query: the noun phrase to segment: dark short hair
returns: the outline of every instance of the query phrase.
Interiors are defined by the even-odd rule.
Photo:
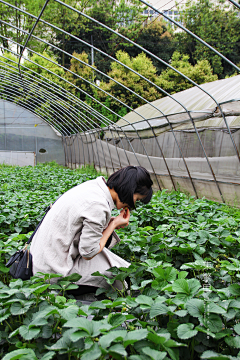
[[[108,178],[107,185],[110,189],[114,189],[118,195],[119,198],[122,203],[126,203],[131,208],[135,208],[134,203],[133,196],[136,192],[146,197],[141,201],[146,204],[150,201],[153,193],[152,188],[153,183],[151,179],[148,171],[144,168],[140,166],[128,166],[121,169],[114,173]]]

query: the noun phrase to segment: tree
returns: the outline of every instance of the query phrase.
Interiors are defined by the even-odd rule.
[[[44,10],[43,19],[48,22],[61,29],[67,31],[69,24],[79,24],[79,17],[78,13],[54,1],[55,2],[50,2],[48,7],[48,11]],[[60,30],[56,29],[57,28],[50,27],[49,31],[51,35],[51,43],[56,46],[61,48],[64,52],[60,52],[53,48],[53,52],[58,55],[58,59],[62,66],[65,67],[66,58],[68,59],[64,51],[68,51],[67,50],[67,44],[71,37]],[[80,1],[76,0],[65,0],[64,2],[68,5],[81,11],[83,11],[86,3],[84,0]],[[41,33],[42,38],[42,32],[40,29]]]
[[[214,3],[210,0],[199,0],[196,2],[187,2],[185,8],[181,9],[181,20],[186,27],[228,58],[234,63],[238,63],[240,60],[240,19],[238,16],[237,10],[228,5],[223,1],[217,4]],[[193,65],[199,60],[208,59],[215,73],[221,78],[234,73],[235,69],[212,51],[189,35],[183,32],[177,34],[179,41],[179,52],[190,55],[190,61]]]
[[[190,64],[188,55],[182,55],[177,51],[172,55],[171,65],[185,75],[198,84],[214,81],[218,79],[217,75],[213,75],[212,68],[207,60],[199,60],[194,66]],[[175,71],[169,68],[167,70],[163,71],[159,77],[159,85],[166,91],[171,94],[190,88],[193,86],[191,83]]]
[[[17,54],[20,54],[22,47],[25,43],[27,39],[28,35],[32,28],[36,20],[32,17],[27,15],[20,10],[17,10],[8,5],[0,4],[0,19],[3,21],[0,21],[0,35],[4,36],[8,38],[7,40],[0,36],[0,43],[7,49],[16,51]],[[34,16],[38,16],[46,0],[35,0],[34,2],[31,0],[9,0],[8,3],[20,9],[23,9],[28,12],[34,15]],[[35,30],[34,35],[41,34],[42,39],[51,40],[51,33],[49,28],[43,23],[39,22]],[[27,46],[36,51],[42,52],[46,46],[41,42],[32,37]],[[49,5],[49,3],[45,10],[44,14],[48,14],[52,12]],[[18,44],[17,46],[13,43],[15,42]]]
[[[36,39],[35,36],[47,41],[54,45],[58,45],[60,36],[62,49],[65,50],[65,44],[68,39],[66,35],[59,30],[55,29],[41,21],[43,20],[65,30],[66,24],[73,23],[77,20],[78,16],[77,13],[54,1],[50,1],[47,5],[42,16],[35,29],[33,35],[29,41],[28,47],[37,52],[41,53],[44,51],[48,50],[48,46],[43,42]],[[35,18],[24,13],[20,10],[18,10],[0,3],[0,19],[8,23],[8,25],[0,21],[0,34],[8,38],[10,40],[6,40],[0,36],[0,41],[6,49],[16,50],[17,55],[21,52],[21,47],[24,45],[29,33],[36,22]],[[45,3],[45,0],[8,0],[9,4],[13,5],[18,8],[23,10],[37,17],[40,13]],[[65,0],[65,3],[74,7],[79,7],[82,11],[81,2],[75,0]],[[61,61],[64,67],[65,61],[65,54],[61,52]],[[11,40],[21,44],[16,47]]]
[[[67,21],[63,29],[79,38],[79,41],[71,37],[65,40],[65,50],[72,55],[73,51],[80,53],[84,52],[88,54],[89,60],[92,63],[91,54],[91,44],[114,57],[119,43],[122,43],[122,39],[116,34],[104,28],[97,23],[83,16],[79,15],[76,21]],[[140,28],[141,24],[141,15],[143,7],[142,3],[138,0],[133,0],[129,1],[125,0],[121,0],[117,2],[114,0],[98,0],[100,1],[88,0],[86,8],[82,5],[86,2],[82,1],[78,3],[78,9],[100,22],[114,30],[120,33],[124,27],[130,28],[133,32]],[[104,72],[109,72],[111,60],[106,56],[97,51],[94,51],[94,62],[98,69]],[[63,48],[62,35],[58,34],[57,39],[59,47]],[[69,66],[71,57],[66,58],[66,62]],[[60,58],[61,54],[58,50],[56,53]],[[85,41],[88,45],[84,44],[81,40]]]
[[[66,83],[64,80],[65,75],[65,71],[60,67],[59,66],[56,59],[53,55],[51,57],[47,52],[43,52],[43,54],[34,54],[28,59],[30,60],[25,60],[23,64],[25,68],[24,69],[24,70],[29,72],[29,73],[33,74],[34,77],[39,83],[50,80],[52,82],[64,88],[66,88]],[[39,78],[38,76],[37,74],[39,74]],[[44,81],[43,78],[42,77],[44,77]]]
[[[23,105],[42,116],[43,112],[50,119],[55,118],[60,124],[64,122],[64,127],[68,128],[64,121],[69,122],[69,119],[63,113],[59,119],[56,114],[56,107],[61,104],[61,99],[66,103],[67,98],[66,87],[66,82],[64,81],[65,71],[57,65],[55,57],[51,57],[46,53],[41,54],[43,56],[34,54],[31,59],[23,61],[21,69],[23,82],[20,80],[18,70],[18,57],[5,52],[4,57],[0,55],[0,64],[4,66],[4,71],[0,71],[1,75],[0,89],[0,93],[4,94],[5,99]]]
[[[111,62],[111,70],[108,75],[149,101],[155,100],[161,97],[161,94],[154,85],[150,84],[139,76],[116,62]],[[157,71],[153,65],[151,59],[148,58],[145,53],[140,53],[136,58],[131,58],[127,53],[120,50],[116,54],[116,58],[121,62],[145,77],[154,83],[158,84],[158,77],[156,73]],[[135,108],[145,103],[145,101],[143,100],[112,80],[105,82],[101,82],[100,87],[114,96],[130,107]],[[117,113],[122,105],[115,100],[111,100],[111,108],[114,108]],[[103,92],[99,91],[99,95],[100,99],[104,99],[106,96]]]
[[[176,41],[173,33],[166,23],[161,17],[160,17],[143,26],[142,27],[135,38],[133,33],[132,35],[131,29],[126,29],[125,32],[126,36],[133,40],[138,44],[158,57],[166,62],[170,60],[172,55],[175,50],[176,45]],[[131,57],[135,57],[143,51],[138,48],[126,43],[121,49],[127,52]],[[159,61],[153,58],[152,59],[153,64],[157,70],[157,74],[161,74],[161,71],[165,69],[165,65],[164,65]]]
[[[11,44],[8,38],[11,38],[13,35],[13,29],[9,28],[4,22],[8,22],[9,18],[13,18],[14,16],[14,12],[12,8],[8,8],[5,4],[0,3],[0,44],[7,50],[11,48]]]
[[[77,54],[75,51],[71,60],[70,72],[67,72],[65,76],[67,80],[76,86],[76,87],[72,86],[68,84],[66,84],[66,88],[70,90],[73,94],[77,95],[80,98],[84,100],[86,99],[86,95],[75,88],[77,87],[82,89],[84,91],[91,95],[93,95],[94,90],[93,86],[89,84],[89,82],[93,82],[95,78],[94,72],[88,65],[88,55],[84,52],[81,54]],[[82,77],[83,79],[79,77],[74,75],[73,73]],[[83,62],[79,62],[77,59],[81,60]],[[86,79],[87,81],[83,80]]]
[[[115,34],[111,31],[71,9],[54,1],[50,1],[47,5],[39,22],[28,44],[30,49],[39,53],[46,51],[50,54],[50,49],[57,57],[58,62],[64,67],[70,67],[71,56],[72,52],[81,53],[84,51],[88,54],[89,62],[93,61],[102,72],[106,72],[110,70],[111,59],[97,51],[94,51],[94,58],[91,59],[91,44],[114,57],[119,45],[124,41],[116,34],[126,28],[130,29],[133,36],[141,28],[142,18],[141,14],[144,7],[139,0],[120,0],[117,2],[114,0],[100,0],[96,2],[95,0],[65,0],[64,3],[81,12],[86,14],[116,31]],[[9,23],[10,25],[0,22],[0,34],[9,39],[8,41],[1,37],[1,42],[6,49],[15,50],[15,46],[11,44],[11,39],[19,44],[16,52],[19,54],[24,43],[36,20],[20,11],[7,6],[0,3],[0,19]],[[38,16],[46,0],[9,0],[9,3],[35,16]],[[52,48],[43,42],[36,39],[37,37],[54,45]],[[55,28],[41,21],[42,20],[55,26]],[[80,40],[73,38],[72,34]],[[102,76],[98,76],[100,80]],[[16,28],[11,28],[11,25]],[[64,33],[67,32],[71,35]]]

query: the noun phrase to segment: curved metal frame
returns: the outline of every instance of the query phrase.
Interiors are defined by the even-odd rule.
[[[190,113],[189,112],[182,103],[181,103],[175,99],[168,93],[161,88],[144,77],[140,74],[123,64],[117,60],[115,60],[115,61],[142,78],[146,81],[153,85],[161,91],[163,92],[170,97],[184,108],[187,113],[188,114],[197,135],[204,154],[205,156],[211,172],[221,197],[224,202],[224,200],[220,188],[218,184],[214,173],[209,160],[206,153],[196,127]],[[145,99],[140,96],[134,92],[130,89],[127,89],[136,95],[147,103],[155,108],[159,111],[164,115],[161,110],[154,106]],[[141,145],[143,146],[156,178],[157,179],[155,172],[146,150],[143,144]],[[191,176],[184,158],[181,151],[180,152],[181,154],[186,168],[188,172],[190,178],[191,180]],[[107,28],[113,32],[116,33],[111,29],[91,18],[87,16],[87,17],[96,22]],[[74,58],[80,62],[90,67],[95,70],[93,67],[88,64],[86,64],[82,61],[72,56]],[[112,80],[125,88],[127,88],[125,86],[118,82],[114,79],[110,78]],[[87,82],[91,84],[90,82],[76,74],[76,76]],[[196,195],[197,197],[197,193],[194,185],[192,179],[191,181]],[[153,128],[151,126],[147,119],[145,119],[148,123],[149,126],[154,134]],[[115,99],[113,100],[118,100],[110,94],[108,93],[107,95]],[[74,12],[75,11],[84,15],[84,14],[74,9]],[[165,162],[166,166],[168,171],[169,169],[165,160]],[[57,2],[62,3],[62,2],[58,0],[54,0]],[[66,6],[70,8],[73,9],[69,5]],[[91,45],[85,42],[84,43],[90,46]],[[187,79],[188,79],[185,75],[181,74]],[[105,93],[107,93],[101,89],[99,89]],[[134,130],[138,133],[135,127]],[[134,110],[138,115],[142,116],[135,111]],[[175,68],[173,68],[173,69],[178,72]],[[209,97],[213,98],[210,94]],[[170,127],[172,131],[173,131],[172,127]],[[138,134],[140,142],[141,140]],[[113,59],[111,56],[108,57]],[[64,51],[64,53],[69,54]],[[98,71],[99,72],[100,71],[96,69],[96,71]],[[104,74],[105,76],[110,77],[108,76]],[[93,83],[93,86],[98,87],[94,85]],[[160,189],[160,186],[158,182],[159,187]],[[158,59],[162,61],[162,60],[158,58]],[[175,140],[176,142],[176,138],[175,136]],[[179,149],[180,151],[180,148],[178,145]],[[170,177],[171,179],[172,181],[172,177]],[[99,49],[94,48],[97,50]],[[104,53],[106,56],[107,54]],[[67,71],[71,72],[70,70]],[[158,141],[157,144],[159,145]],[[100,52],[103,53],[102,51]],[[175,189],[175,184],[174,187]]]
[[[152,86],[166,95],[180,105],[188,116],[199,142],[216,186],[223,202],[224,200],[223,195],[200,137],[196,126],[190,111],[179,101],[163,89],[147,78],[91,44],[41,19],[42,15],[50,0],[46,0],[44,5],[38,17],[2,0],[0,2],[35,19],[32,29],[28,32],[4,21],[0,21],[6,25],[11,27],[26,34],[27,38],[23,47],[22,47],[20,56],[13,51],[9,50],[19,58],[18,63],[18,76],[14,70],[10,72],[7,66],[0,65],[0,76],[1,74],[1,69],[5,68],[17,84],[20,78],[25,91],[19,93],[10,83],[4,91],[10,98],[10,93],[15,94],[21,94],[21,105],[30,109],[35,109],[32,104],[28,104],[26,85],[34,90],[40,85],[37,81],[40,77],[44,79],[41,83],[41,88],[43,99],[49,101],[51,106],[48,110],[51,115],[52,126],[61,126],[63,139],[64,144],[68,138],[73,137],[72,132],[76,134],[79,154],[80,154],[79,141],[77,134],[80,130],[82,135],[86,138],[86,143],[88,142],[87,138],[90,137],[92,148],[92,157],[95,154],[92,137],[96,140],[95,133],[101,140],[101,133],[111,133],[112,137],[119,160],[120,168],[121,163],[116,142],[116,135],[117,133],[129,164],[130,163],[120,133],[125,137],[139,165],[139,160],[129,138],[124,130],[124,126],[120,127],[98,111],[94,109],[73,94],[41,75],[31,70],[31,76],[29,75],[29,71],[20,70],[26,67],[20,63],[22,58],[35,64],[31,59],[24,58],[23,53],[25,50],[38,55],[68,72],[90,85],[101,91],[107,96],[114,100],[142,118],[147,123],[162,157],[171,181],[173,188],[176,189],[174,181],[161,147],[158,140],[154,129],[150,122],[143,115],[108,92],[103,90],[93,83],[77,74],[27,47],[28,42],[32,37],[75,59],[79,62],[97,72],[108,79],[113,81],[120,86],[134,95],[159,112],[166,119],[181,156],[196,196],[198,197],[197,191],[170,120],[169,115],[165,115],[162,110],[136,92],[126,86],[110,76],[52,44],[44,40],[37,37],[33,33],[39,21],[47,25],[68,35],[112,60],[138,76]],[[224,121],[233,146],[239,161],[240,161],[239,153],[228,124],[220,104],[212,95],[185,75],[163,60],[145,49],[131,40],[84,13],[74,8],[60,0],[53,0],[57,3],[75,12],[93,22],[117,35],[124,40],[128,42],[179,74],[193,85],[197,87],[213,100],[217,106]],[[124,120],[134,130],[147,158],[160,190],[161,188],[158,178],[151,160],[140,135],[134,124],[123,118],[103,103],[95,98],[87,92],[64,79],[64,82],[67,83],[119,118]],[[192,36],[240,72],[240,68],[204,41],[183,26],[143,0],[139,0],[143,3]],[[61,88],[61,96],[49,92],[49,83],[51,83],[51,88]],[[96,166],[98,162],[101,171],[100,153],[96,142],[96,152],[98,159],[93,161]],[[109,151],[112,169],[114,168],[111,152],[109,146],[108,140],[105,136],[105,141]],[[101,129],[96,121],[100,119],[108,128]],[[57,74],[37,64],[54,76],[60,78]],[[1,37],[18,45],[22,45],[0,34]],[[227,0],[236,6],[240,7],[234,0]],[[66,108],[72,106],[73,113],[69,113]],[[100,140],[100,146],[104,157],[103,143]],[[105,168],[108,174],[108,169],[105,157],[104,156]],[[46,121],[44,110],[40,116]],[[76,148],[73,146],[75,154],[75,168],[76,166]],[[83,157],[85,163],[84,147],[82,142]],[[89,146],[87,145],[89,160],[90,162],[90,157]],[[73,157],[71,151],[71,162],[73,165]],[[36,83],[31,83],[31,77]],[[55,108],[58,112],[55,116]],[[68,158],[68,151],[66,150],[66,155]]]

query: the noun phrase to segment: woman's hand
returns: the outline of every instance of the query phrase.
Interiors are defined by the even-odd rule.
[[[110,220],[112,222],[113,222],[115,229],[123,228],[129,224],[130,215],[130,211],[128,207],[127,209],[123,209],[118,216]]]
[[[108,225],[113,222],[113,220],[117,217],[111,217],[111,218]],[[119,229],[125,227],[123,226],[119,226],[114,229]]]

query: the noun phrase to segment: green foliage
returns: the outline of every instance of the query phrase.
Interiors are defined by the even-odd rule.
[[[15,62],[16,64],[18,60],[17,56],[16,56],[11,53],[6,51],[7,52],[3,53],[4,57],[1,56],[0,58],[1,60],[1,64],[3,63],[5,65],[12,65],[12,67]]]
[[[59,66],[54,56],[50,56],[47,52],[43,52],[43,53],[39,55],[37,54],[33,54],[29,60],[25,60],[23,64],[26,69],[24,67],[24,70],[30,73],[34,72],[35,77],[37,77],[37,82],[38,83],[43,81],[43,76],[45,80],[45,81],[49,80],[58,85],[64,87],[65,83],[63,79],[65,75],[65,71],[60,67]],[[37,76],[36,73],[40,75],[42,75],[38,77]]]
[[[208,60],[204,60],[198,61],[194,66],[190,64],[188,55],[182,55],[178,52],[176,50],[173,54],[171,61],[171,66],[172,66],[199,85],[208,82],[215,81],[218,79],[217,75],[213,75],[213,72]],[[163,89],[171,94],[191,88],[193,85],[181,75],[169,68],[167,70],[163,71],[159,77],[159,84]]]
[[[217,3],[209,0],[199,0],[196,2],[187,2],[184,8],[180,9],[181,16],[181,20],[188,29],[201,38],[214,48],[220,52],[234,63],[238,63],[240,56],[240,48],[239,44],[240,38],[239,30],[240,24],[240,19],[237,10],[228,3],[221,1]],[[180,53],[188,54],[190,57],[191,63],[195,64],[200,60],[208,60],[215,74],[222,78],[235,72],[234,68],[205,46],[184,32],[178,33]]]
[[[131,107],[135,108],[145,103],[141,98],[142,97],[150,101],[156,100],[161,97],[161,93],[157,90],[155,86],[150,84],[139,76],[116,62],[111,62],[111,71],[107,74],[112,78],[140,95],[140,98],[112,80],[106,83],[102,82],[100,86],[102,89],[117,97],[121,101]],[[140,54],[134,58],[131,58],[127,53],[120,50],[116,54],[116,58],[122,63],[145,77],[152,82],[158,84],[158,77],[156,74],[156,69],[153,65],[151,60],[147,57],[145,53]],[[112,105],[119,108],[119,103],[115,100],[112,100]],[[99,91],[99,97],[103,99],[104,94]]]
[[[26,101],[30,102],[38,114],[42,112],[49,117],[49,122],[55,112],[54,105],[49,102],[46,98],[45,93],[48,83],[51,88],[52,94],[65,101],[67,96],[65,90],[68,91],[87,103],[91,107],[108,119],[113,122],[117,121],[128,113],[131,108],[135,109],[139,106],[145,103],[144,99],[150,102],[160,98],[163,94],[155,86],[160,86],[170,94],[190,88],[193,85],[172,69],[168,69],[162,72],[160,76],[157,75],[157,71],[150,58],[143,53],[131,58],[127,53],[120,50],[116,54],[117,60],[130,68],[128,69],[116,62],[111,62],[111,70],[107,75],[114,80],[105,81],[101,81],[99,90],[91,84],[95,80],[97,73],[90,68],[87,54],[84,52],[81,54],[73,53],[71,60],[70,72],[65,72],[65,70],[58,66],[56,59],[45,52],[41,55],[34,54],[29,60],[25,60],[23,64],[23,73],[29,89],[26,97],[17,97],[14,92],[11,95],[16,103]],[[182,55],[175,51],[171,61],[171,65],[194,81],[199,84],[212,81],[217,80],[217,76],[212,74],[212,70],[207,60],[200,61],[194,66],[190,65],[188,55]],[[18,76],[17,60],[12,54],[4,53],[4,58],[0,57],[9,73],[5,73],[1,87],[4,92],[4,87],[12,84],[12,76]],[[84,110],[80,111],[91,118],[94,125],[106,126],[106,122],[92,113],[90,114]],[[152,84],[142,78],[129,69],[137,72],[150,81]],[[65,114],[57,121],[61,124],[65,118]],[[105,93],[106,92],[117,98],[119,101],[113,99]],[[67,127],[71,119],[67,118],[64,127]],[[45,81],[44,87],[36,92],[43,83]],[[128,88],[139,95],[139,97],[127,89]],[[75,108],[78,114],[79,109]],[[21,90],[21,84],[18,90]],[[78,90],[82,88],[83,92]]]
[[[22,45],[24,45],[28,35],[26,32],[30,32],[35,21],[35,19],[20,11],[14,9],[3,4],[0,4],[0,9],[1,19],[18,28],[17,30],[1,23],[0,28],[0,34],[9,38],[9,40],[0,39],[0,41],[6,49],[10,50],[14,48],[13,44],[11,40],[15,41]],[[43,14],[42,19],[64,29],[65,24],[71,21],[76,21],[77,17],[75,13],[55,2],[50,2],[46,7]],[[35,38],[38,37],[48,42],[52,42],[56,45],[57,41],[56,40],[57,36],[60,32],[56,29],[54,30],[46,24],[40,21],[34,32],[34,36],[32,36],[27,46],[32,50],[41,53],[45,50],[46,46],[47,45]],[[8,3],[17,7],[35,16],[38,16],[45,3],[45,0],[35,0],[34,2],[30,0],[9,0]],[[64,2],[74,7],[79,3],[77,0],[67,0]],[[18,45],[16,50],[19,55],[20,53],[20,45]]]
[[[33,54],[32,57],[27,60],[25,59],[22,64],[22,71],[24,78],[26,82],[30,89],[30,96],[32,91],[36,96],[36,91],[33,85],[38,86],[45,81],[46,83],[51,82],[51,86],[60,85],[58,86],[66,87],[65,83],[63,79],[65,76],[65,71],[58,65],[54,56],[50,56],[46,51],[41,54]],[[1,65],[5,66],[10,73],[13,72],[18,74],[18,68],[17,64],[18,62],[18,58],[9,52],[5,52],[2,57],[0,54]],[[6,79],[10,78],[6,73],[5,77]],[[57,92],[57,86],[56,89]]]
[[[93,82],[95,78],[94,71],[88,66],[89,62],[88,60],[88,56],[84,51],[82,54],[78,54],[75,52],[73,52],[71,60],[70,72],[66,72],[66,79],[72,84],[76,86],[74,87],[69,84],[66,85],[66,88],[72,92],[73,94],[77,94],[79,98],[86,99],[86,95],[81,92],[77,89],[75,88],[77,87],[81,89],[91,95],[93,95],[94,89],[94,87],[90,84],[89,83]],[[75,74],[79,76],[77,76],[73,75]]]
[[[66,291],[75,288],[74,282],[80,278],[77,273],[63,279],[60,274],[39,274],[28,281],[10,279],[5,263],[14,252],[26,242],[37,221],[45,207],[62,193],[71,187],[98,175],[92,167],[75,170],[66,169],[53,163],[24,168],[7,166],[0,166],[1,189],[0,196],[1,212],[0,267],[0,353],[3,360],[20,359],[108,359],[153,360],[238,359],[240,331],[239,321],[240,297],[239,279],[240,275],[240,210],[203,199],[195,199],[178,192],[168,193],[164,191],[156,193],[148,205],[138,206],[131,214],[130,222],[128,228],[117,230],[122,240],[114,249],[116,253],[132,263],[129,268],[112,268],[113,279],[104,275],[109,285],[109,290],[98,289],[97,294],[98,300],[89,305],[85,305],[68,295]],[[127,277],[131,279],[130,295],[111,287],[115,280],[124,281]]]
[[[169,62],[176,47],[177,46],[176,39],[173,32],[164,21],[162,17],[160,17],[152,21],[147,24],[146,23],[135,37],[129,28],[124,29],[123,34],[129,38],[133,40],[138,44],[158,57],[166,62]],[[131,57],[135,57],[141,53],[141,50],[129,43],[125,43],[117,48],[127,52]],[[160,62],[152,57],[151,59],[153,63],[157,70],[158,75],[165,69],[165,65]]]
[[[50,122],[57,123],[56,127],[61,130],[63,122],[65,129],[75,133],[75,123],[65,113],[56,115],[55,106],[62,106],[63,100],[66,111],[74,110],[76,116],[88,116],[93,126],[106,126],[104,119],[92,113],[87,112],[73,102],[70,94],[75,95],[99,112],[110,121],[115,122],[127,114],[130,108],[134,109],[145,103],[144,99],[151,102],[161,97],[162,93],[153,85],[98,52],[94,51],[95,67],[104,72],[114,79],[113,81],[89,68],[90,58],[90,47],[55,29],[48,27],[45,23],[39,22],[34,34],[60,47],[70,55],[61,54],[56,48],[50,48],[32,37],[29,44],[34,51],[39,51],[39,56],[33,53],[29,55],[29,60],[25,60],[22,65],[22,72],[28,88],[27,95],[19,97],[18,92],[22,94],[22,84],[12,86],[18,73],[17,63],[18,59],[4,52],[9,61],[1,57],[0,61],[8,71],[3,73],[0,88],[1,92],[11,89],[3,98],[21,104],[25,104],[38,114],[42,114]],[[114,29],[130,37],[167,62],[172,57],[171,64],[184,74],[199,84],[216,80],[217,76],[212,74],[212,69],[201,48],[195,51],[196,55],[183,55],[183,50],[188,54],[188,47],[183,48],[181,43],[187,43],[183,33],[179,35],[173,34],[162,20],[158,20],[141,27],[141,8],[138,0],[116,2],[103,0],[99,2],[87,1],[66,0],[66,4],[84,12]],[[171,69],[163,70],[162,64],[153,58],[148,57],[138,49],[125,42],[115,34],[73,11],[54,1],[51,6],[47,6],[43,15],[43,19],[70,32],[77,37],[95,45],[142,75],[171,94],[188,88],[193,85]],[[12,15],[10,22],[28,31],[32,25],[32,19],[24,14],[9,8]],[[192,26],[199,25],[195,20],[191,22],[188,17],[198,13],[200,4],[201,14],[205,14],[207,8],[202,9],[205,0],[201,0],[199,4],[187,7],[183,13],[184,21]],[[11,4],[17,5],[36,15],[44,4],[44,0],[37,0],[34,4],[30,1],[17,1],[10,0]],[[23,43],[25,38],[20,31],[11,31],[8,36]],[[7,18],[7,7],[1,3],[0,11],[3,20]],[[172,55],[176,43],[176,36],[179,36],[181,54],[176,52]],[[46,97],[46,92],[49,88],[57,103],[55,105]],[[234,19],[235,13],[230,11],[228,22],[238,23],[238,19]],[[101,81],[100,90],[90,84],[96,79]],[[120,85],[115,83],[115,80],[139,95],[137,96]],[[233,43],[228,37],[228,43],[233,44],[238,35],[233,35]],[[0,32],[5,35],[6,29],[1,24]],[[119,101],[104,93],[101,89],[116,97]],[[76,86],[89,94],[89,96],[76,89]],[[195,61],[195,66],[191,65],[189,61]],[[7,40],[6,48],[11,48]],[[208,57],[213,68],[212,58]],[[59,61],[65,68],[58,66]]]
[[[52,0],[46,7],[42,16],[43,20],[54,25],[54,28],[40,21],[34,31],[34,34],[29,41],[28,46],[31,50],[41,53],[47,48],[46,44],[36,39],[36,37],[53,44],[56,48],[52,49],[62,66],[66,66],[70,65],[71,54],[75,51],[78,53],[87,52],[90,57],[90,48],[82,43],[78,42],[69,35],[63,33],[57,29],[62,29],[71,34],[91,44],[92,40],[100,50],[113,52],[116,45],[116,36],[110,31],[105,29],[74,11]],[[127,26],[133,33],[140,30],[141,23],[141,14],[143,7],[142,3],[137,0],[132,0],[127,2],[123,0],[116,2],[112,0],[89,1],[65,0],[64,3],[78,10],[83,12],[115,30],[120,30],[123,26]],[[0,25],[0,34],[10,39],[0,38],[0,43],[7,49],[11,50],[15,49],[11,40],[15,41],[22,45],[24,44],[27,38],[27,32],[31,30],[35,20],[26,14],[0,3],[0,19],[9,23],[9,24],[18,28],[17,30],[2,23]],[[37,17],[45,3],[45,0],[35,0],[34,2],[30,0],[9,0],[9,3]],[[110,61],[104,61],[104,56],[97,52],[95,55],[95,62],[101,70],[109,70]],[[16,50],[19,55],[20,52],[20,45],[18,45]],[[58,48],[63,49],[62,53]],[[69,52],[68,56],[65,52]]]
[[[5,52],[2,57],[0,54],[0,65],[5,67],[2,77],[2,81],[0,85],[0,90],[4,93],[5,89],[8,90],[8,95],[6,95],[5,99],[20,104],[20,105],[25,104],[30,110],[34,111],[42,117],[44,113],[45,118],[51,123],[54,121],[54,125],[57,130],[59,126],[61,132],[61,125],[58,124],[64,123],[68,128],[68,124],[72,121],[65,114],[61,114],[56,125],[56,119],[55,115],[56,111],[56,105],[61,105],[61,99],[63,99],[67,108],[71,106],[66,103],[67,94],[66,96],[67,83],[64,79],[66,75],[65,71],[60,67],[58,65],[54,56],[44,52],[40,55],[35,54],[30,58],[22,63],[21,71],[26,89],[25,93],[22,82],[19,82],[18,64],[18,59],[11,54],[12,53]],[[55,105],[49,98],[48,91],[51,91],[51,96],[55,101]]]
[[[94,88],[94,99],[95,99],[101,102],[102,103],[98,103],[98,102],[93,100],[89,97],[86,97],[86,103],[105,117],[109,120],[113,122],[117,122],[120,118],[126,115],[128,111],[128,108],[118,103],[118,105],[114,108],[112,105],[113,101],[111,97],[107,95],[105,99],[100,99],[98,92]],[[107,126],[107,123],[105,119],[100,123],[101,127]],[[97,119],[94,116],[93,120],[97,123]],[[114,112],[115,109],[115,114]]]
[[[69,169],[58,166],[54,163],[44,165],[41,164],[35,167],[19,167],[1,166],[0,193],[0,202],[1,214],[0,219],[1,233],[8,235],[15,233],[26,233],[34,229],[41,217],[41,215],[48,205],[53,202],[63,193],[75,186],[87,180],[95,178],[98,174],[93,167],[88,167],[74,171]]]
[[[111,28],[120,32],[126,27],[130,29],[133,34],[139,31],[141,24],[141,14],[143,7],[142,3],[138,0],[133,0],[129,1],[121,0],[117,2],[112,0],[104,0],[96,1],[90,0],[78,2],[77,8],[98,21]],[[65,22],[64,27],[65,30],[82,40],[97,47],[97,48],[114,56],[117,47],[122,44],[122,40],[118,36],[107,29],[102,27],[98,24],[80,15],[79,14],[77,20]],[[78,53],[86,52],[91,59],[91,50],[89,46],[70,37],[66,38],[67,37],[60,34],[57,37],[59,46],[71,54],[74,51]],[[106,56],[94,50],[94,62],[97,68],[105,73],[109,71],[110,65],[110,60],[106,58]],[[60,59],[62,56],[60,52],[55,50]],[[65,61],[70,62],[70,58],[68,57]]]

